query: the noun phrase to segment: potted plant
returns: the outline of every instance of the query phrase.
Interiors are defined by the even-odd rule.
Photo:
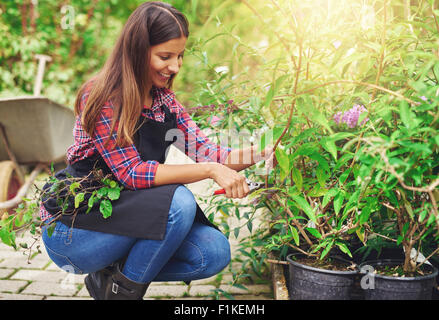
[[[439,100],[437,96],[438,85],[425,85],[422,79],[416,84],[419,89],[419,101],[410,105],[404,101],[383,119],[383,122],[375,134],[361,138],[363,146],[359,160],[361,164],[359,178],[370,190],[367,197],[363,199],[364,205],[362,215],[368,215],[360,221],[361,228],[368,236],[364,249],[373,249],[381,250],[391,244],[401,252],[400,259],[385,259],[389,257],[381,255],[379,260],[366,260],[359,267],[366,273],[363,287],[366,299],[431,299],[433,286],[437,286],[436,281],[438,270],[428,261],[439,253],[439,218],[437,202],[439,198],[439,137],[438,131],[439,127]]]
[[[346,300],[351,299],[355,290],[355,281],[358,272],[351,253],[352,243],[359,237],[356,232],[360,224],[356,218],[361,208],[358,204],[364,195],[364,190],[359,189],[354,173],[358,170],[358,166],[354,161],[354,153],[355,147],[343,149],[335,145],[338,141],[347,140],[363,130],[365,121],[358,122],[361,112],[357,112],[355,107],[345,113],[352,114],[350,131],[341,131],[326,135],[322,127],[316,126],[297,133],[293,127],[285,134],[280,146],[285,145],[276,149],[277,167],[270,178],[276,187],[271,190],[262,190],[253,196],[261,198],[273,214],[271,232],[268,236],[266,250],[277,251],[278,256],[289,263],[289,283],[291,299],[329,299]],[[335,124],[336,130],[347,130],[348,126],[340,123]],[[335,125],[329,120],[326,126]],[[277,139],[276,131],[272,135]],[[306,99],[298,102],[305,103]],[[295,126],[301,128],[300,124]]]

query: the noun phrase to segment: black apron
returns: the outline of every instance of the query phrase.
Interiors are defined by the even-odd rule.
[[[84,229],[139,238],[157,240],[163,240],[166,230],[169,210],[175,190],[180,184],[171,184],[144,189],[134,190],[123,189],[119,199],[111,202],[113,208],[111,216],[105,219],[99,211],[99,204],[95,204],[89,213],[87,213],[89,195],[78,209],[72,215],[75,200],[71,197],[68,208],[64,213],[60,215],[61,207],[56,198],[47,193],[43,198],[43,203],[46,209],[52,217],[59,216],[59,221],[68,226]],[[141,116],[139,120],[140,127],[134,137],[134,143],[143,161],[154,160],[164,164],[169,146],[175,141],[166,141],[165,137],[168,130],[177,128],[176,115],[171,113],[166,106],[161,106],[166,115],[164,122],[158,122]],[[74,163],[56,173],[55,177],[59,180],[64,180],[68,185],[69,181],[66,178],[70,175],[74,177],[85,177],[94,169],[101,169],[104,175],[111,174],[111,171],[99,153],[91,157]],[[219,229],[206,218],[198,203],[195,220],[212,227]],[[48,183],[42,189],[49,190],[52,184]]]

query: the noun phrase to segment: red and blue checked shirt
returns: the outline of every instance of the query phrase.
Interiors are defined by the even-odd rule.
[[[67,160],[71,164],[92,156],[98,152],[121,184],[128,189],[135,190],[153,187],[155,175],[159,163],[155,160],[147,161],[142,161],[134,144],[124,147],[116,147],[117,129],[117,123],[114,131],[107,144],[105,144],[110,135],[113,112],[112,103],[106,103],[101,110],[101,114],[97,122],[94,136],[90,137],[84,130],[78,115],[73,131],[74,143],[67,151]],[[176,99],[174,94],[170,89],[153,87],[153,104],[151,109],[144,108],[142,114],[148,118],[160,122],[164,122],[165,114],[161,108],[162,104],[166,106],[170,112],[176,114],[178,132],[176,132],[177,140],[174,145],[189,157],[196,162],[215,162],[224,163],[232,149],[214,143],[203,133],[183,107]],[[50,215],[41,204],[40,215],[42,221],[46,220]],[[83,109],[88,97],[88,91],[83,95],[81,105]]]

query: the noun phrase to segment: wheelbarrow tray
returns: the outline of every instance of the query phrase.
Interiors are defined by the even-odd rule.
[[[0,122],[4,127],[9,144],[9,148],[15,156],[18,164],[57,163],[64,160],[67,149],[73,142],[73,128],[75,119],[73,110],[52,101],[44,97],[16,97],[14,98],[0,99]],[[10,158],[6,150],[4,143],[0,140],[0,161],[9,160]]]

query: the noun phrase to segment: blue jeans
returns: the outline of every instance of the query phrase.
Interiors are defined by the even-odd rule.
[[[148,240],[81,229],[71,228],[57,221],[53,234],[49,237],[47,233],[47,228],[43,228],[43,234],[42,238],[49,256],[54,263],[66,271],[78,274],[90,273],[101,269],[122,258],[126,258],[122,272],[126,277],[135,282],[146,283],[153,281],[188,281],[205,278],[215,275],[227,266],[230,261],[230,247],[227,238],[219,231],[211,227],[195,222],[196,203],[192,192],[183,186],[179,186],[175,192],[170,208],[165,236],[163,240]]]

